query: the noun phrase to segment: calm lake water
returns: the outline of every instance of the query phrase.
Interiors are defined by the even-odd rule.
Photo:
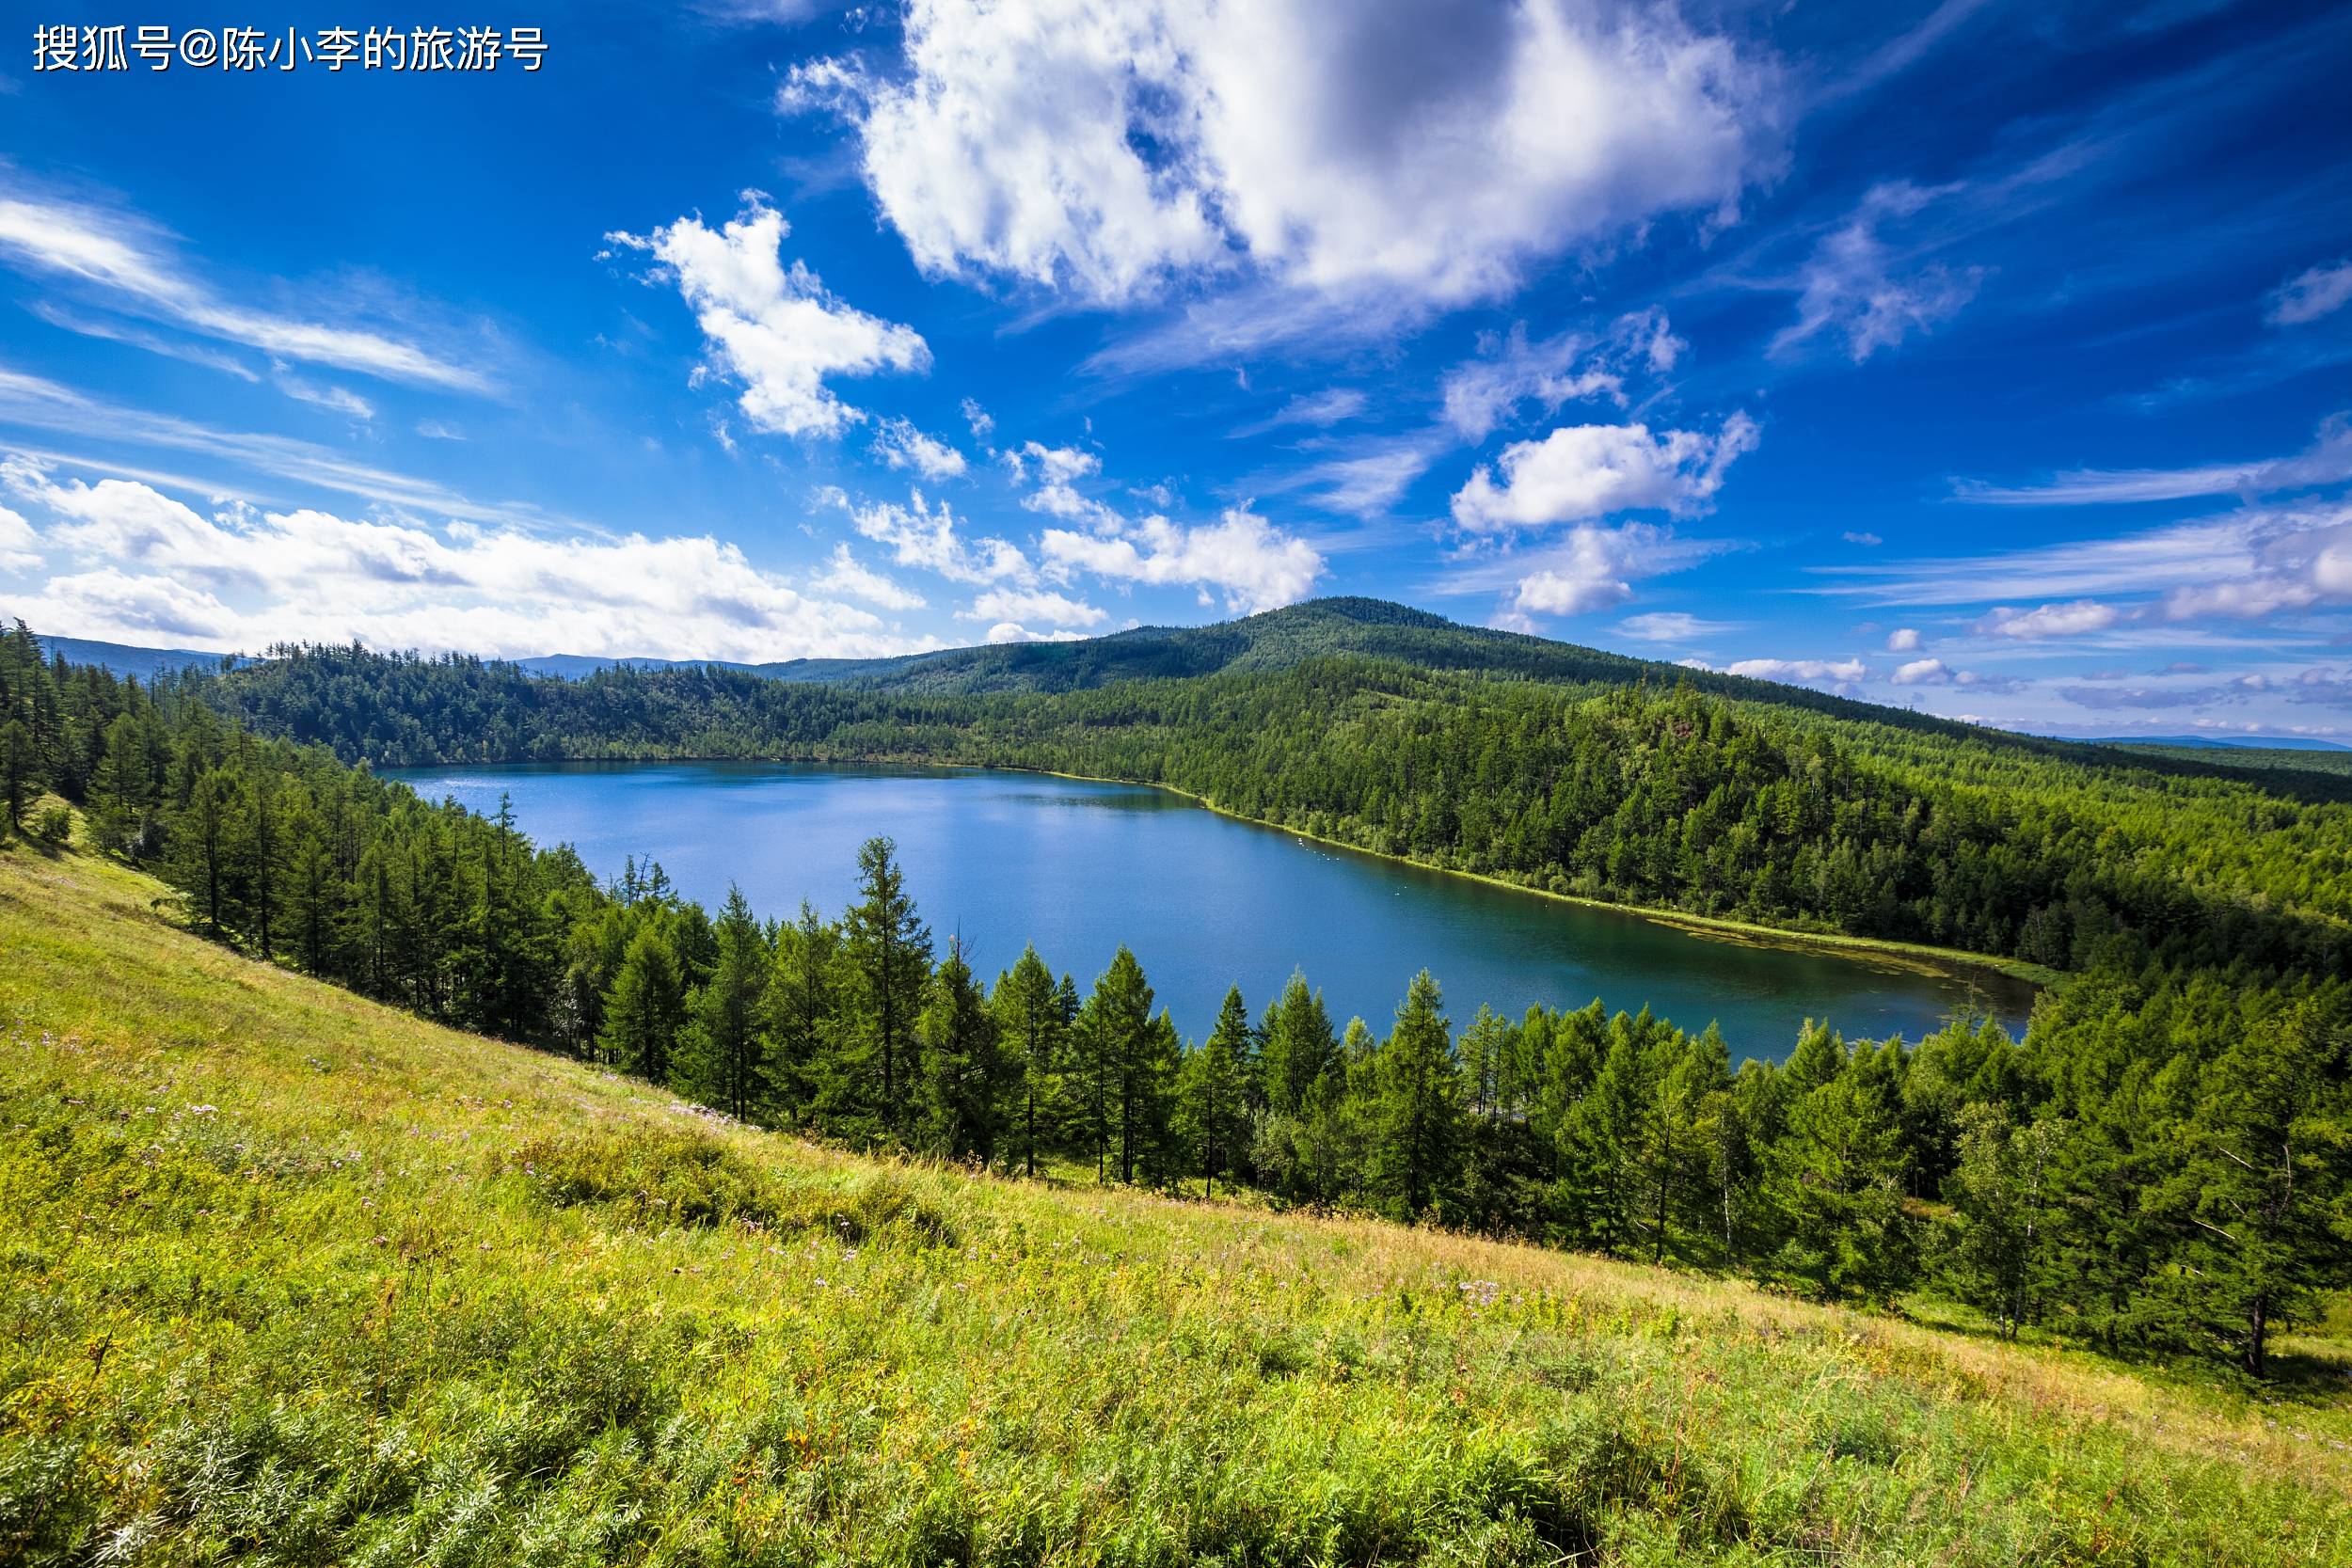
[[[597,876],[615,876],[628,856],[659,861],[684,893],[714,908],[737,881],[762,916],[790,916],[804,897],[830,917],[853,897],[857,847],[878,832],[896,839],[912,891],[939,944],[959,931],[983,977],[1011,964],[1026,942],[1085,989],[1125,941],[1187,1037],[1204,1034],[1229,984],[1239,983],[1254,1017],[1296,967],[1323,992],[1336,1025],[1358,1014],[1384,1032],[1412,974],[1430,968],[1458,1025],[1484,1001],[1515,1017],[1530,1004],[1651,1010],[1692,1030],[1719,1022],[1735,1056],[1785,1054],[1804,1019],[1825,1018],[1851,1036],[1918,1037],[1973,997],[2019,1027],[2031,992],[2000,975],[1941,976],[1863,956],[1749,944],[1339,850],[1224,817],[1159,790],[1009,772],[771,764],[580,764],[389,770],[423,793],[489,814],[510,794],[519,828],[542,844],[570,843]]]

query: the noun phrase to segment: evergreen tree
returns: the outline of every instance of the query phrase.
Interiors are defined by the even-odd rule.
[[[1018,1089],[1017,1127],[1024,1174],[1036,1176],[1041,1117],[1050,1128],[1069,1019],[1064,1010],[1062,991],[1032,946],[1027,946],[1012,969],[1000,976],[990,1000]]]
[[[727,900],[715,926],[717,957],[707,980],[691,994],[681,1068],[686,1092],[739,1119],[749,1119],[765,1111],[770,1100],[769,1039],[764,1027],[772,956],[764,933],[739,886],[730,884]]]
[[[604,1022],[598,1043],[610,1062],[657,1085],[668,1085],[678,1034],[685,1021],[685,987],[675,951],[664,921],[656,912],[642,919],[627,945],[622,963],[604,1000]]]
[[[1245,1066],[1248,1054],[1249,1026],[1239,987],[1230,988],[1209,1039],[1184,1056],[1177,1084],[1176,1131],[1192,1154],[1204,1184],[1204,1196],[1213,1196],[1217,1177],[1230,1171],[1244,1149],[1247,1107]]]
[[[1450,1189],[1458,1162],[1461,1123],[1459,1075],[1437,983],[1424,969],[1412,979],[1390,1037],[1377,1053],[1377,1093],[1370,1179],[1375,1198],[1384,1212],[1398,1219],[1417,1219],[1438,1205]]]
[[[31,732],[21,717],[9,716],[0,726],[0,809],[5,809],[8,826],[21,832],[24,827],[24,812],[33,798],[38,759]]]
[[[998,1027],[964,958],[960,940],[951,939],[947,954],[931,978],[928,999],[919,1020],[922,1117],[919,1136],[922,1144],[940,1155],[974,1157],[985,1164],[993,1158],[999,1123],[1000,1098],[1006,1086],[1006,1061],[999,1048]]]
[[[900,1090],[911,1089],[917,1079],[914,1023],[930,971],[930,937],[908,894],[893,840],[879,836],[867,840],[859,850],[860,898],[846,913],[844,945],[865,989],[871,1053],[880,1072],[872,1090],[882,1122],[903,1126],[906,1112]]]

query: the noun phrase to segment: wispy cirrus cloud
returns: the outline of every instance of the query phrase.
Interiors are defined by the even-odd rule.
[[[24,273],[77,287],[111,308],[150,316],[207,338],[246,345],[279,358],[333,367],[392,381],[473,393],[491,391],[494,382],[485,369],[387,332],[339,325],[238,304],[192,275],[175,254],[170,236],[125,212],[48,196],[20,182],[0,183],[0,255]]]

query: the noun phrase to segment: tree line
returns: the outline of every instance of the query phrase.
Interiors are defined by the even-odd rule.
[[[1391,1020],[1334,1022],[1304,975],[1255,1008],[1232,990],[1205,1039],[1184,1040],[1128,949],[1084,987],[1030,950],[992,980],[929,931],[891,843],[866,844],[849,909],[763,918],[736,892],[714,914],[644,864],[599,882],[568,849],[535,848],[511,820],[426,801],[320,747],[262,736],[210,701],[211,681],[141,683],[45,658],[23,628],[0,631],[0,774],[10,825],[34,829],[48,793],[76,804],[93,847],[155,871],[184,895],[190,922],[224,942],[448,1022],[609,1065],[741,1118],[871,1148],[1198,1194],[1245,1188],[1281,1203],[1351,1209],[1661,1263],[1732,1271],[1815,1297],[1885,1304],[1923,1287],[1975,1306],[2003,1334],[2032,1328],[2122,1349],[2206,1354],[2264,1374],[2276,1334],[2352,1279],[2352,993],[2324,964],[2185,960],[2117,930],[2038,1009],[2023,1041],[1984,1021],[1959,1019],[1918,1042],[1847,1040],[1825,1023],[1806,1027],[1785,1060],[1733,1063],[1721,1034],[1591,1006],[1457,1019],[1432,975],[1413,976]],[[1648,714],[1625,697],[1604,714]]]
[[[678,757],[921,761],[1020,767],[1173,785],[1245,816],[1380,852],[1559,893],[1788,927],[1940,945],[2070,970],[2143,951],[2178,962],[2343,970],[2352,902],[2352,808],[2280,793],[2247,777],[1950,726],[1869,721],[1804,704],[1755,701],[1636,680],[1537,679],[1332,654],[1278,669],[1131,680],[1070,690],[946,693],[783,681],[723,668],[611,668],[570,681],[470,658],[378,655],[360,648],[288,647],[244,670],[179,677],[260,732],[331,746],[343,760],[384,764]]]

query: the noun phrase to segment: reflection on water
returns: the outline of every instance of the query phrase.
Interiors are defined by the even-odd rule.
[[[1357,1013],[1383,1030],[1414,971],[1430,968],[1459,1022],[1484,1002],[1515,1015],[1531,1004],[1651,1010],[1693,1030],[1718,1021],[1737,1056],[1785,1053],[1804,1018],[1826,1018],[1851,1036],[1901,1033],[1915,1039],[1958,1009],[1988,1009],[2021,1027],[2030,989],[1990,971],[1960,977],[1900,957],[1804,946],[1567,903],[1321,845],[1222,816],[1162,790],[1016,773],[783,764],[556,764],[392,771],[423,793],[487,812],[511,794],[519,827],[543,845],[569,841],[598,876],[614,876],[629,855],[659,860],[683,892],[714,906],[736,880],[763,915],[788,916],[804,898],[833,915],[853,896],[857,845],[877,832],[897,839],[914,894],[938,939],[959,933],[984,975],[1011,963],[1025,940],[1087,986],[1122,941],[1133,947],[1182,1030],[1196,1037],[1209,1026],[1228,984],[1239,983],[1254,1014],[1297,967],[1324,992],[1336,1022]]]

